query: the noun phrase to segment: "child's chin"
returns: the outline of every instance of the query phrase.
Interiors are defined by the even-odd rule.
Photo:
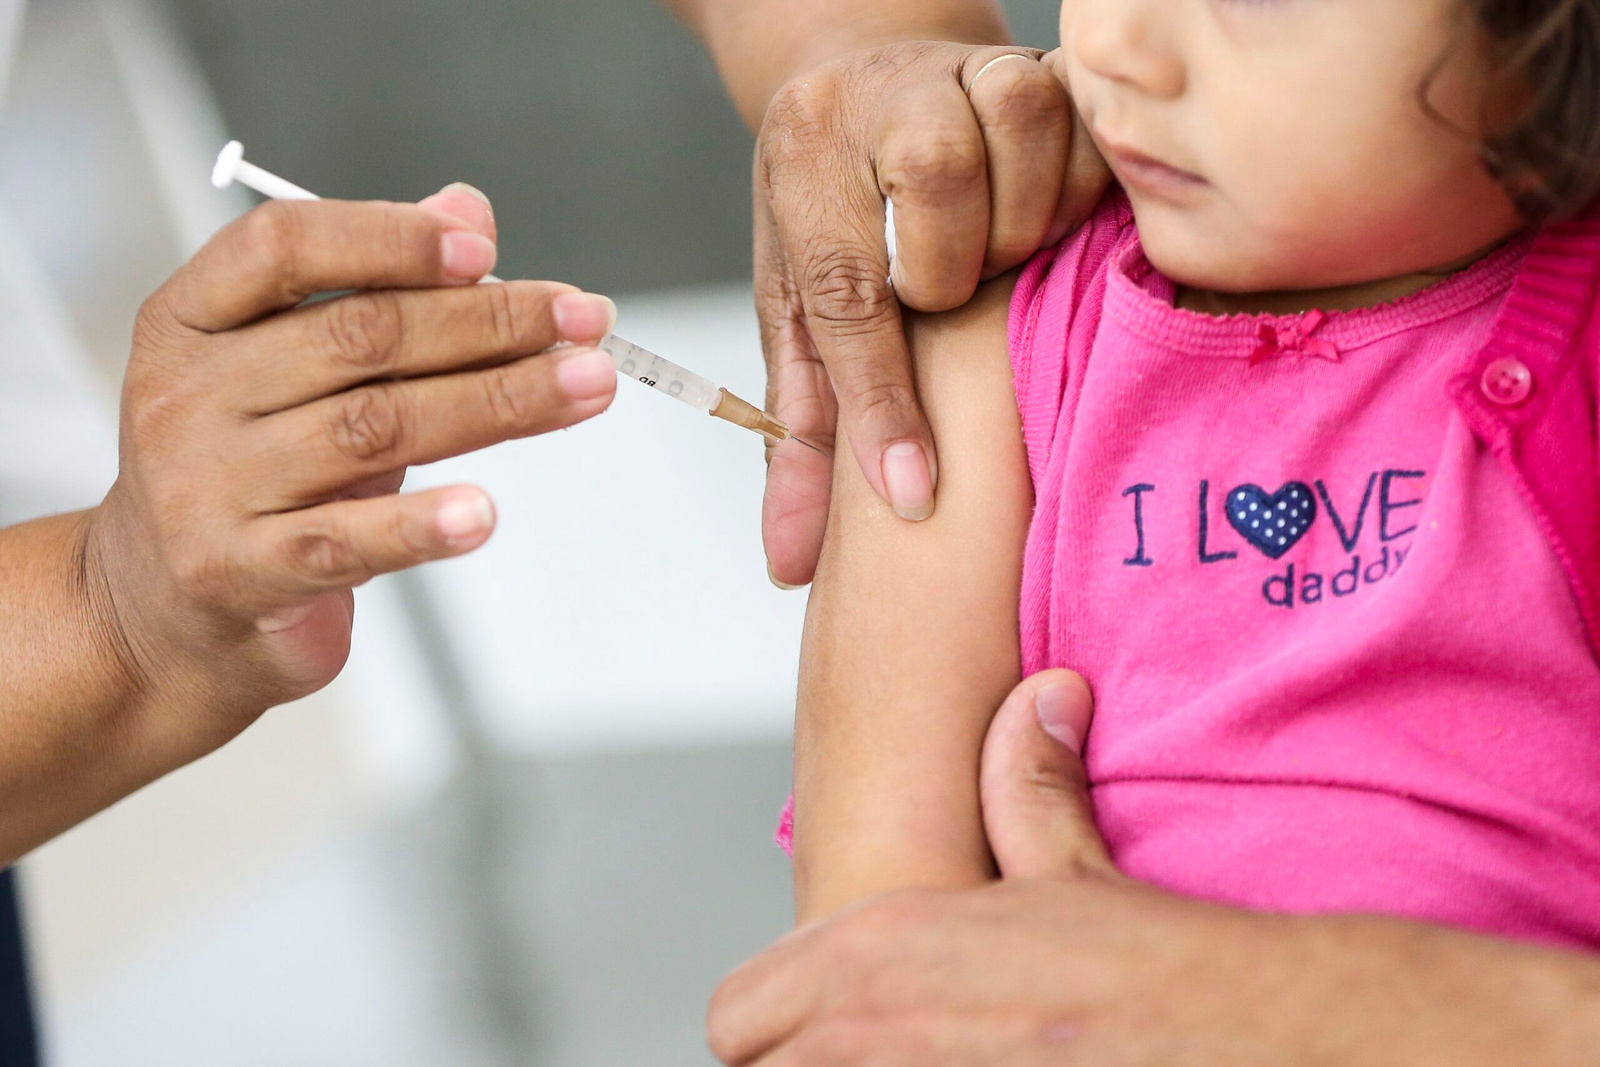
[[[1284,287],[1266,282],[1268,272],[1257,270],[1242,270],[1238,262],[1228,262],[1213,249],[1202,250],[1186,244],[1173,249],[1159,244],[1153,247],[1148,241],[1144,247],[1146,257],[1161,274],[1180,287],[1227,294],[1243,294],[1265,292]]]
[[[1270,241],[1230,226],[1205,227],[1148,225],[1143,215],[1139,219],[1140,237],[1146,259],[1164,276],[1181,287],[1220,294],[1239,295],[1308,291],[1355,284],[1371,277],[1372,263],[1370,258],[1354,262],[1323,245]]]

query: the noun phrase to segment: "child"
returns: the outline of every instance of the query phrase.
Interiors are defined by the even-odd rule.
[[[926,524],[900,523],[877,502],[841,446],[833,516],[808,618],[798,712],[794,844],[801,919],[888,888],[968,885],[993,876],[978,809],[976,767],[988,719],[1022,673],[1063,665],[1084,673],[1098,698],[1086,754],[1096,815],[1119,867],[1131,876],[1193,896],[1280,911],[1379,911],[1557,943],[1600,946],[1600,441],[1595,417],[1600,219],[1587,215],[1600,161],[1600,0],[1065,0],[1061,20],[1067,87],[1119,181],[1084,229],[957,313],[911,323],[920,391],[941,446],[940,509]]]

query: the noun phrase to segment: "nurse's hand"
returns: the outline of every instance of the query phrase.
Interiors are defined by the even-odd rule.
[[[829,442],[842,423],[869,484],[906,519],[923,519],[933,510],[937,467],[935,447],[914,390],[898,302],[929,312],[965,304],[981,281],[1010,269],[1084,220],[1110,181],[1109,170],[1079,122],[1051,56],[1025,49],[911,41],[848,56],[793,80],[773,99],[760,132],[755,170],[756,297],[769,376],[768,407],[802,437]],[[763,522],[769,569],[775,581],[792,586],[810,581],[815,568],[830,500],[831,464],[800,445],[780,444],[771,455]],[[894,202],[898,246],[892,286],[883,225],[885,197]]]
[[[1600,1044],[1600,958],[1530,947],[1419,924],[1363,916],[1294,918],[1260,914],[1188,900],[1126,879],[1113,869],[1093,824],[1079,751],[1089,715],[1089,691],[1075,676],[1057,670],[1025,680],[996,716],[983,755],[981,788],[986,828],[1004,880],[977,890],[893,894],[786,937],[723,983],[708,1019],[712,1050],[735,1067],[964,1067],[977,1063],[1042,1067],[1320,1064],[1328,1067],[1558,1065],[1592,1064]],[[1051,702],[1033,699],[1049,683],[1061,685]]]
[[[267,708],[314,691],[336,676],[348,655],[354,588],[377,575],[472,551],[489,538],[496,516],[486,492],[466,484],[397,496],[406,468],[572,425],[606,409],[617,381],[609,356],[591,347],[608,332],[615,311],[607,299],[546,281],[475,285],[497,258],[492,214],[486,202],[458,185],[418,205],[340,202],[268,203],[223,230],[144,305],[139,317],[123,395],[120,473],[114,488],[92,516],[85,562],[112,609],[133,685],[142,703],[204,714],[170,715],[174,745],[206,752]],[[310,295],[349,290],[350,296],[302,305]]]

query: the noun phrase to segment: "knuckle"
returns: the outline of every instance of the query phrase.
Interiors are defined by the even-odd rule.
[[[253,209],[242,222],[242,238],[247,254],[263,265],[265,273],[287,287],[297,275],[302,230],[301,213],[296,206],[286,201],[271,200]]]
[[[916,408],[916,397],[910,382],[874,377],[856,384],[849,392],[849,400],[858,417],[869,422],[876,419],[891,420],[897,418],[900,414]]]
[[[381,291],[348,296],[332,302],[326,316],[333,356],[338,362],[362,374],[381,374],[393,368],[405,339],[404,315],[398,297],[393,292]]]
[[[346,533],[337,527],[316,526],[297,530],[286,538],[283,550],[285,564],[294,574],[320,581],[333,580],[354,585],[367,580],[371,575],[360,555],[355,549]]]
[[[763,125],[764,131],[809,137],[825,131],[834,121],[840,110],[842,83],[838,75],[831,71],[814,71],[788,82],[777,92],[769,105]]]
[[[170,366],[184,353],[191,350],[202,336],[186,328],[174,313],[168,290],[164,287],[143,301],[136,314],[133,328],[129,376],[130,383],[139,368]]]
[[[526,384],[517,373],[515,365],[507,365],[484,371],[480,377],[484,394],[484,403],[496,425],[509,430],[518,430],[528,427],[537,416],[539,408]]]
[[[166,296],[165,288],[155,292],[141,303],[134,320],[133,343],[135,351],[149,344],[159,344],[171,331],[172,318]]]
[[[503,351],[520,352],[534,346],[533,316],[527,315],[516,298],[511,284],[479,286],[486,305],[490,331],[496,345]]]
[[[397,205],[384,212],[378,227],[376,244],[389,264],[404,264],[430,268],[439,266],[441,255],[436,231],[438,227],[425,212],[410,205]]]
[[[170,442],[182,436],[183,409],[180,399],[164,390],[151,389],[141,381],[130,379],[124,388],[123,417],[125,439],[131,446],[148,449],[163,442]]]
[[[836,328],[857,325],[876,328],[893,316],[896,303],[882,272],[871,258],[851,248],[835,244],[808,257],[807,286],[809,297],[806,310],[808,318]]]
[[[342,455],[363,465],[392,459],[403,449],[406,434],[405,423],[393,391],[380,388],[364,388],[347,393],[337,402],[328,427],[328,434],[334,446]]]
[[[887,149],[880,170],[880,179],[891,200],[937,201],[987,180],[987,156],[981,138],[952,131],[936,131],[914,138],[903,138]]]
[[[1007,63],[993,68],[980,82],[980,122],[987,128],[1023,131],[1063,129],[1069,114],[1069,105],[1063,88],[1045,68],[1037,64]]]
[[[759,156],[769,180],[780,179],[787,173],[796,172],[803,174],[814,168],[818,158],[833,145],[833,133],[841,112],[844,86],[839,74],[829,71],[817,71],[790,82],[778,91],[766,112],[759,138]]]
[[[430,559],[438,554],[437,528],[430,520],[419,517],[403,508],[396,507],[387,523],[388,542],[400,548],[402,556],[411,559]]]
[[[860,76],[863,80],[873,84],[881,85],[902,74],[920,59],[937,51],[939,46],[936,42],[899,42],[874,48],[846,57],[842,62],[843,66]]]

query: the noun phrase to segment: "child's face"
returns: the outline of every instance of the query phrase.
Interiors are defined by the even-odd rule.
[[[1486,172],[1477,155],[1491,66],[1487,44],[1455,0],[1064,0],[1060,25],[1070,88],[1095,138],[1131,198],[1148,258],[1163,272],[1183,285],[1231,293],[1326,288],[1404,275],[1461,260],[1515,231],[1521,224],[1509,198]]]

